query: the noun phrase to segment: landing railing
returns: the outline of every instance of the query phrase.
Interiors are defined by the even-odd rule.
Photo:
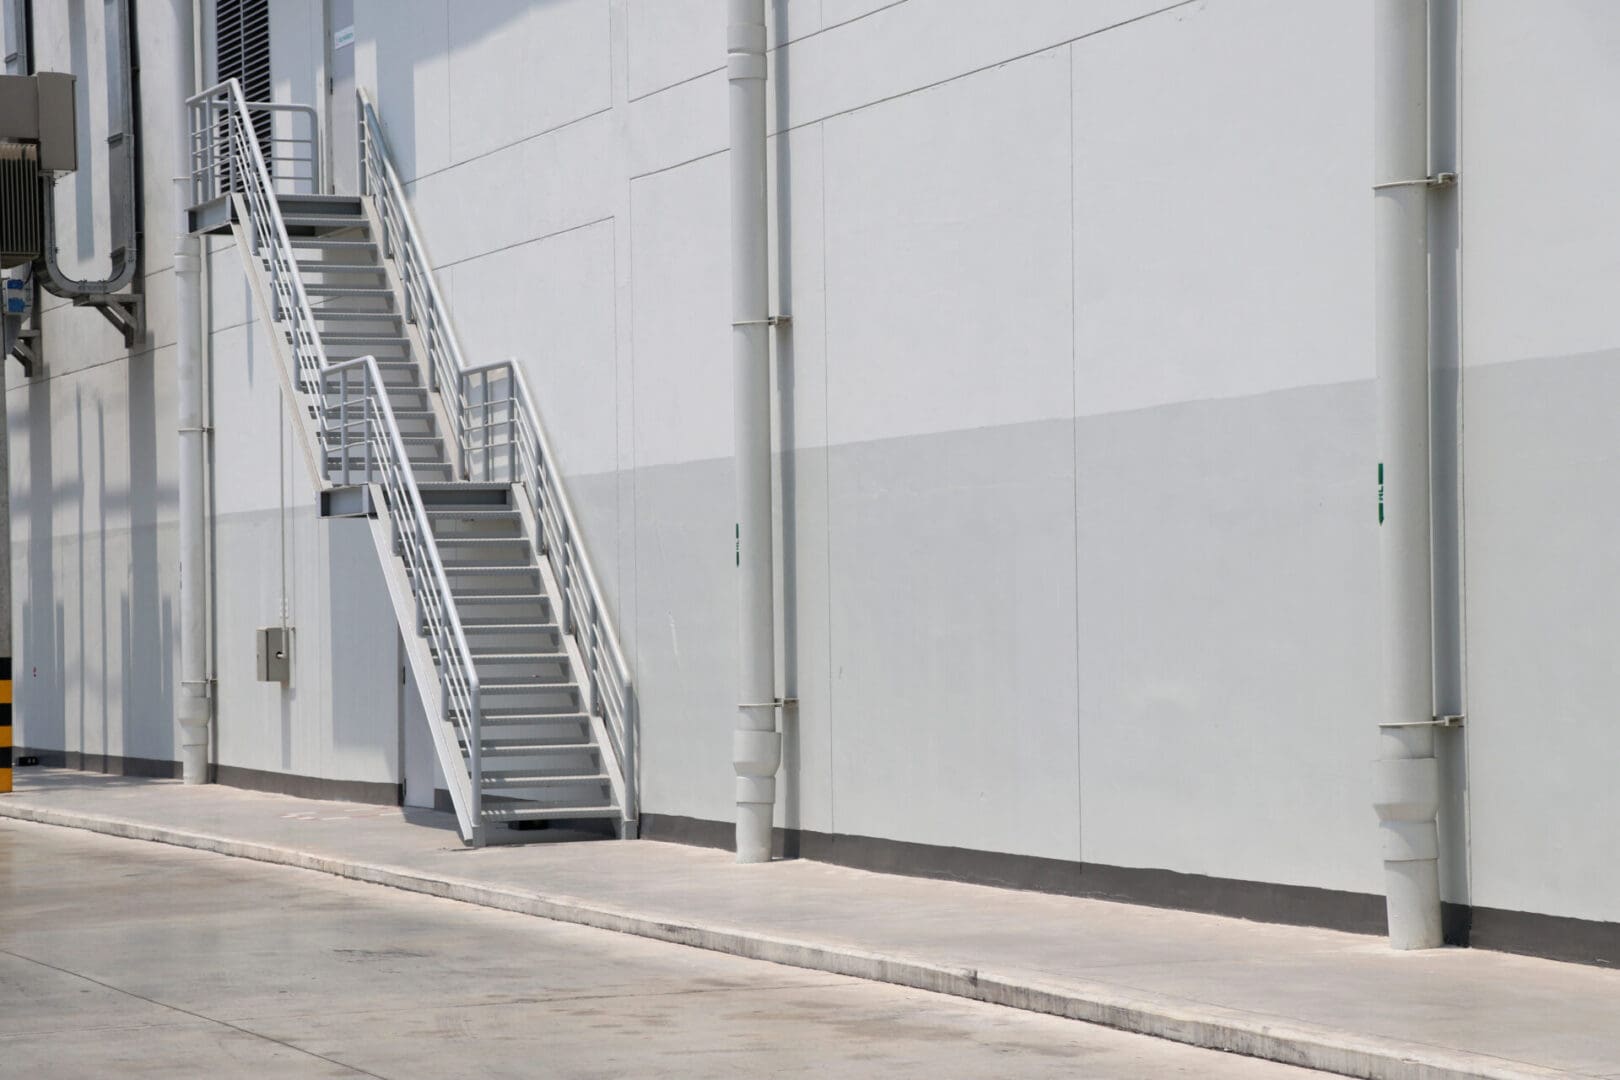
[[[186,100],[190,119],[191,205],[197,206],[234,195],[240,196],[248,219],[244,223],[253,255],[263,259],[270,287],[273,318],[286,324],[301,390],[319,392],[318,377],[327,365],[317,326],[301,280],[277,198],[280,191],[266,164],[250,109],[283,108],[301,113],[304,107],[276,106],[245,102],[238,80],[231,79]],[[325,430],[325,416],[318,411],[321,430]]]
[[[445,713],[464,742],[469,775],[469,797],[456,807],[463,837],[475,843],[482,842],[481,703],[479,680],[408,455],[376,361],[371,355],[334,365],[328,362],[276,197],[307,181],[274,179],[266,165],[252,113],[273,108],[304,113],[304,107],[272,106],[246,102],[234,78],[187,100],[190,122],[191,195],[193,207],[227,196],[240,198],[250,255],[260,260],[268,276],[272,319],[286,330],[300,390],[316,397],[314,415],[321,438],[326,479],[335,484],[378,484],[386,503],[397,552],[406,566],[425,632],[435,650]],[[319,159],[312,126],[310,161]]]
[[[535,535],[561,591],[555,606],[560,628],[575,635],[583,660],[590,706],[603,720],[622,771],[624,821],[636,822],[638,813],[635,699],[630,674],[550,445],[519,365],[509,359],[469,369],[461,354],[410,209],[388,154],[380,120],[363,88],[358,93],[362,189],[373,198],[382,226],[385,251],[394,259],[407,294],[407,317],[421,329],[435,388],[445,393],[463,475],[470,479],[513,482],[526,486],[535,515]]]

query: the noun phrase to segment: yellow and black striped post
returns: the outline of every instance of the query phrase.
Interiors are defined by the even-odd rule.
[[[9,657],[0,657],[0,793],[12,792],[13,741],[12,734],[12,661]]]

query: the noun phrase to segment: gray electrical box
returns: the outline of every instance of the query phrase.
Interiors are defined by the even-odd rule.
[[[77,166],[77,139],[74,103],[75,76],[64,73],[42,72],[32,76],[0,75],[0,140],[19,141],[37,144],[37,165],[42,172],[73,172]]]
[[[277,626],[257,629],[257,679],[262,682],[278,682],[284,685],[290,683],[292,629]]]

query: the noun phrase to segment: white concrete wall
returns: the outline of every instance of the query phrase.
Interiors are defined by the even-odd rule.
[[[773,4],[774,142],[781,308],[795,317],[780,346],[784,687],[802,702],[789,721],[782,822],[814,830],[1368,891],[1379,885],[1367,779],[1375,670],[1374,537],[1364,474],[1372,440],[1367,162],[1370,58],[1365,20],[1353,6],[1030,2],[1012,20],[978,3],[822,4]],[[471,358],[522,356],[555,434],[636,670],[642,709],[646,810],[723,820],[731,816],[729,738],[735,688],[723,5],[642,0],[479,6],[358,2],[357,75],[374,92]]]
[[[173,200],[179,103],[167,6],[150,4],[138,11],[145,239],[143,291],[147,305],[147,335],[131,350],[98,314],[53,297],[45,301],[45,369],[26,380],[14,366],[7,375],[13,487],[18,744],[90,754],[169,760],[176,756],[174,716],[178,621],[175,470]],[[212,655],[218,684],[216,760],[222,764],[329,779],[390,783],[398,781],[398,663],[394,636],[353,630],[391,625],[392,616],[369,533],[362,524],[318,521],[308,470],[283,422],[268,340],[253,318],[239,255],[227,241],[210,243],[214,451],[212,557],[217,634]],[[35,4],[37,67],[79,73],[80,170],[58,184],[58,222],[66,270],[82,276],[106,274],[109,227],[105,184],[106,64],[101,0],[70,0],[65,5]],[[255,628],[281,622],[282,481],[285,480],[288,617],[296,631],[291,688],[254,682]],[[280,84],[315,89],[309,12],[276,4],[274,72]]]
[[[1474,897],[1478,905],[1620,921],[1620,736],[1613,704],[1620,695],[1620,626],[1612,600],[1620,577],[1620,429],[1613,420],[1620,397],[1620,323],[1614,318],[1620,285],[1620,207],[1600,178],[1620,167],[1620,119],[1609,106],[1620,93],[1620,10],[1599,0],[1556,0],[1531,7],[1495,0],[1464,4],[1462,133],[1463,383],[1468,727]]]
[[[783,689],[792,697],[780,821],[811,830],[1365,892],[1380,886],[1370,787],[1378,671],[1370,284],[1370,23],[1362,6],[1266,0],[1022,0],[1017,18],[975,0],[772,0],[774,259],[779,308],[794,324],[776,337]],[[355,0],[355,75],[376,100],[471,363],[516,354],[528,367],[638,680],[647,812],[729,820],[735,677],[723,5],[702,0],[557,0],[551,3]],[[1618,212],[1600,182],[1616,162],[1620,13],[1602,0],[1480,1],[1463,13],[1462,159],[1468,854],[1448,896],[1486,906],[1620,920],[1612,686],[1613,487]],[[172,449],[163,288],[154,283],[155,361],[124,362],[93,315],[53,311],[52,377],[11,392],[23,694],[64,738],[170,753],[169,710],[172,648]],[[389,620],[363,534],[316,522],[300,460],[281,453],[274,381],[229,245],[216,245],[214,327],[219,466],[221,755],[244,766],[360,780],[397,778],[392,640],[353,645],[338,619]],[[287,483],[290,598],[301,666],[290,694],[244,680],[253,627],[278,620],[279,474]],[[276,5],[277,94],[321,104],[323,5]],[[124,597],[143,633],[118,631]]]

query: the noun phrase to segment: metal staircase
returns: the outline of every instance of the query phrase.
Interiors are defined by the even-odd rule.
[[[624,837],[637,832],[634,699],[628,672],[521,368],[511,360],[470,368],[464,363],[369,101],[360,95],[361,194],[321,194],[315,116],[307,108],[246,102],[234,79],[190,99],[192,161],[190,226],[193,232],[231,232],[239,243],[261,318],[270,327],[286,392],[294,401],[325,515],[371,519],[397,615],[464,841],[482,845],[489,824],[610,818]],[[308,162],[302,176],[273,176],[259,140],[263,127],[272,130],[276,162]]]

